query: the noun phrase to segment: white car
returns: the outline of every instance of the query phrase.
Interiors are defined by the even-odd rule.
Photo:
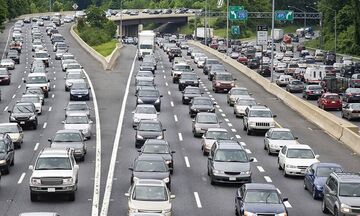
[[[196,65],[200,57],[206,57],[206,55],[202,53],[195,53],[194,58],[194,62]]]
[[[175,199],[175,195],[171,195],[171,193],[167,187],[165,182],[161,180],[145,179],[140,179],[135,181],[130,188],[128,193],[125,193],[125,196],[128,197],[128,215],[139,212],[146,213],[151,213],[158,212],[164,214],[164,216],[172,216],[172,200]]]
[[[84,136],[88,139],[92,138],[91,137],[91,130],[93,122],[91,121],[86,113],[69,113],[63,122],[64,126],[64,129],[75,129],[81,131]]]
[[[208,58],[206,56],[202,56],[201,58],[200,56],[197,62],[197,67],[199,68],[203,68],[205,63],[205,60]]]
[[[15,68],[15,62],[11,59],[2,59],[0,63],[0,67],[4,67],[10,70],[16,69]]]
[[[283,146],[287,145],[298,144],[297,137],[295,137],[292,133],[290,129],[284,128],[271,128],[266,132],[264,140],[264,149],[267,150],[268,154],[278,153],[282,148]]]
[[[277,73],[284,73],[287,69],[287,63],[280,62],[276,65],[275,70]]]
[[[155,105],[145,104],[140,104],[136,106],[136,109],[132,112],[133,114],[133,127],[136,127],[142,119],[143,120],[157,120],[158,116],[158,114],[154,106]]]
[[[36,113],[39,115],[43,114],[42,113],[42,101],[40,97],[38,96],[40,95],[34,94],[24,94],[26,95],[22,95],[20,102],[29,102],[33,103],[36,109]]]
[[[203,155],[208,155],[212,146],[216,140],[227,140],[232,139],[232,138],[227,130],[223,128],[209,128],[206,132],[202,137],[201,146],[202,152],[203,150]]]
[[[253,106],[257,105],[257,104],[254,98],[248,97],[239,97],[234,104],[234,113],[236,117],[243,117],[245,115],[245,111],[249,106]]]
[[[280,151],[278,155],[278,168],[283,171],[285,177],[289,175],[298,176],[304,176],[305,174],[306,169],[311,165],[315,163],[320,162],[318,159],[320,155],[315,155],[313,151],[310,146],[302,144],[293,144],[291,145],[285,145]]]
[[[277,78],[276,83],[278,86],[285,86],[290,83],[291,79],[292,81],[292,76],[288,75],[281,75]]]

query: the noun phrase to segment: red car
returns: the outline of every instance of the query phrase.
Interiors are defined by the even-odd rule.
[[[342,110],[342,102],[339,95],[335,93],[324,93],[318,100],[317,102],[319,107],[325,110],[327,109],[331,109]]]
[[[246,65],[247,65],[248,61],[248,58],[245,56],[239,56],[237,60],[238,62],[243,64]]]
[[[211,41],[210,48],[216,49],[217,50],[219,45],[218,44],[216,41],[213,41],[212,43]]]

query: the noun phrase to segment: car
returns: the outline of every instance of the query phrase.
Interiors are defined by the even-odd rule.
[[[2,67],[6,68],[10,70],[14,70],[15,68],[15,64],[14,60],[10,59],[1,59],[0,63],[0,67]]]
[[[311,85],[306,85],[304,88],[302,97],[308,100],[313,98],[318,99],[324,92],[323,88],[320,85],[316,84],[309,84]]]
[[[291,93],[302,93],[304,88],[304,84],[299,80],[295,79],[291,79],[293,80],[290,80],[288,84],[286,86],[286,91],[290,92]]]
[[[312,195],[313,199],[322,199],[324,194],[323,195],[323,191],[325,184],[326,181],[332,172],[343,172],[343,168],[338,164],[334,163],[315,163],[310,166],[307,169],[305,173],[304,182],[303,186],[305,190],[308,190]]]
[[[34,128],[32,129],[36,129],[38,125],[38,121],[36,111],[35,105],[33,103],[25,102],[19,102],[17,103],[16,103],[12,110],[8,110],[9,114],[10,112],[9,121],[11,123],[18,123],[21,127],[25,127],[28,126]]]
[[[61,216],[58,213],[54,212],[26,212],[24,213],[20,213],[20,215],[18,216]]]
[[[177,64],[175,64],[172,68],[171,75],[173,78],[172,77],[173,83],[178,83],[181,75],[184,72],[193,72],[193,70],[187,63],[181,62]]]
[[[360,88],[347,88],[344,93],[342,98],[344,102],[349,103],[356,103],[360,102]]]
[[[43,61],[46,67],[49,67],[49,61],[50,55],[45,51],[37,51],[33,56],[34,60],[39,60]]]
[[[201,145],[201,149],[203,153],[203,155],[208,155],[213,144],[216,140],[230,140],[233,138],[227,130],[223,128],[209,128],[204,134],[202,137]]]
[[[83,65],[82,67],[79,63],[75,62],[76,63],[69,63],[64,66],[66,68],[65,71],[66,72],[71,69],[83,69]],[[73,59],[72,59],[71,61],[77,61]]]
[[[287,69],[287,63],[280,62],[276,65],[275,70],[275,72],[280,73],[285,73],[285,72]]]
[[[171,48],[168,53],[168,57],[170,62],[172,61],[174,57],[181,57],[182,55],[182,50],[180,48],[176,47],[172,48]]]
[[[200,87],[187,86],[182,92],[182,103],[185,104],[189,104],[192,99],[196,97],[201,97],[202,95],[202,93],[200,89],[198,88]]]
[[[359,194],[360,194],[360,173],[342,172],[338,173],[336,172],[332,172],[326,182],[323,191],[324,196],[321,207],[323,213],[327,214],[330,213],[333,215],[346,215],[353,216],[358,215],[359,211],[358,205],[360,200]]]
[[[141,149],[139,150],[138,151],[140,155],[159,155],[164,159],[166,164],[168,165],[170,172],[170,174],[173,174],[174,169],[174,165],[173,154],[176,152],[171,150],[170,145],[166,140],[152,139],[147,139]]]
[[[93,122],[94,121],[90,120],[86,113],[69,113],[62,122],[64,125],[64,129],[70,129],[79,130],[87,139],[91,139],[91,130]]]
[[[281,87],[283,87],[289,84],[292,78],[292,76],[288,75],[280,75],[276,80],[276,84]]]
[[[270,155],[274,153],[278,154],[278,153],[282,148],[283,146],[287,145],[298,144],[298,138],[294,136],[291,130],[286,128],[271,128],[266,132],[264,140],[264,150],[267,150],[268,154]]]
[[[287,69],[283,72],[287,75],[293,75],[296,69],[300,67],[299,66],[297,63],[290,63],[287,65]]]
[[[277,115],[273,115],[271,111],[267,106],[262,106],[259,105],[255,106],[250,106],[246,108],[245,113],[243,117],[243,130],[245,130],[246,131],[248,135],[250,135],[255,131],[265,131],[265,132],[271,128],[275,128],[275,123],[274,119]]]
[[[209,97],[202,96],[200,97],[194,97],[190,103],[189,106],[189,114],[192,119],[194,117],[198,114],[196,113],[204,112],[208,112],[215,113],[215,109],[214,105],[216,105],[216,103],[212,101]]]
[[[90,99],[90,88],[86,81],[83,79],[79,79],[75,80],[76,79],[72,80],[72,84],[71,86],[69,96],[70,94],[70,101],[79,100],[84,100],[89,101]]]
[[[90,119],[90,113],[91,109],[86,102],[82,101],[70,101],[64,109],[65,111],[65,117],[67,117],[69,115],[79,113],[85,113]]]
[[[195,74],[197,73],[191,72],[183,72],[180,76],[178,83],[178,87],[179,91],[183,91],[187,86],[190,86],[199,87],[199,80],[200,78]]]
[[[11,74],[8,70],[7,68],[0,68],[0,84],[10,85],[11,81]]]
[[[155,106],[157,112],[160,112],[161,108],[161,97],[163,97],[163,95],[160,95],[159,90],[155,89],[154,90],[146,89],[140,89],[136,95],[137,96],[136,105],[143,104],[150,104]]]
[[[247,88],[241,87],[233,87],[228,91],[227,98],[227,103],[231,106],[233,106],[238,98],[240,97],[243,98],[250,97],[252,94],[248,92]]]
[[[142,62],[142,64],[140,66],[140,71],[151,71],[152,73],[153,74],[154,74],[156,69],[155,68],[154,64],[151,62]]]
[[[30,164],[29,168],[32,172],[30,178],[29,185],[30,183],[30,196],[31,202],[35,202],[39,200],[40,196],[46,194],[50,194],[53,196],[57,194],[66,195],[69,201],[75,201],[75,193],[77,189],[79,167],[75,161],[74,156],[73,149],[54,149],[46,147],[47,148],[42,149],[36,159],[34,166]]]
[[[166,131],[166,129],[164,128],[159,120],[141,120],[136,128],[135,141],[135,147],[137,148],[141,148],[146,140],[149,139],[160,139],[158,140],[164,139],[164,131]]]
[[[25,102],[33,103],[35,107],[36,111],[37,114],[40,115],[42,114],[42,103],[41,99],[38,95],[34,94],[26,94],[22,95],[22,96],[20,100],[20,102],[24,102],[27,103]]]
[[[67,129],[65,130],[58,130],[53,138],[48,139],[51,148],[61,149],[65,149],[70,148],[74,149],[74,158],[80,161],[84,161],[85,160],[85,156],[87,151],[85,142],[87,138],[82,136],[84,135],[78,130]]]
[[[21,146],[23,142],[24,134],[22,128],[16,123],[0,123],[0,134],[8,134],[15,148],[17,149],[21,148]]]
[[[255,99],[249,96],[241,96],[236,99],[234,106],[234,113],[236,117],[243,117],[245,115],[245,111],[248,107],[257,105]]]
[[[135,76],[135,85],[137,86],[140,81],[151,81],[153,86],[154,84],[154,76],[152,72],[150,71],[139,71]]]
[[[222,72],[226,73],[226,69],[225,69],[224,65],[220,64],[215,64],[211,65],[211,66],[208,73],[208,80],[211,81],[213,80],[215,74],[218,73],[222,73]]]
[[[194,63],[197,64],[199,59],[199,58],[203,57],[207,57],[204,53],[198,52],[200,53],[195,53],[194,56]]]
[[[131,184],[139,179],[154,179],[161,180],[165,182],[169,190],[171,190],[171,179],[170,172],[169,168],[164,159],[161,155],[146,155],[142,154],[144,155],[139,155],[135,160],[132,167],[129,168],[130,171],[132,171],[131,179],[130,180]]]
[[[303,144],[293,144],[289,145],[284,145],[282,149],[279,151],[277,163],[278,163],[278,168],[283,171],[284,176],[286,177],[290,175],[297,176],[304,176],[308,167],[313,164],[316,163],[321,162],[318,160],[319,156],[320,155],[315,155],[313,151],[309,145]]]
[[[59,47],[56,52],[55,55],[55,60],[61,60],[62,56],[67,52],[67,48],[61,48]]]
[[[69,46],[64,42],[57,42],[55,43],[54,43],[53,47],[53,51],[56,52],[57,52],[58,49],[63,49],[67,51]]]
[[[51,90],[50,83],[50,79],[48,79],[46,74],[42,73],[32,73],[28,75],[27,79],[24,79],[23,82],[26,83],[26,88],[39,87],[43,90],[45,98],[47,98],[50,90]]]
[[[288,201],[288,198],[282,197],[279,191],[273,184],[263,183],[246,183],[237,189],[235,196],[235,216],[245,216],[266,215],[287,216],[288,212],[285,204],[284,203]]]
[[[237,79],[234,79],[231,73],[225,72],[216,72],[213,77],[212,82],[212,89],[215,93],[220,92],[226,92],[230,91],[234,86],[235,88],[235,80]]]
[[[128,213],[129,215],[140,212],[143,213],[161,213],[165,216],[172,216],[172,200],[176,198],[174,194],[173,196],[167,187],[165,182],[161,180],[149,179],[139,179],[132,184],[129,190],[125,195],[128,199]],[[152,216],[151,214],[147,216]]]
[[[78,60],[72,59],[65,59],[61,61],[62,70],[64,73],[67,69],[68,65],[73,64],[79,65],[77,61]],[[81,70],[81,65],[80,68]],[[64,58],[64,55],[63,56]]]
[[[250,164],[253,160],[253,158],[249,158],[244,148],[237,141],[231,140],[217,140],[212,146],[210,151],[207,162],[207,173],[210,178],[210,182],[213,186],[217,183],[222,183],[239,184],[250,183],[252,180],[251,176],[252,176],[251,168]]]
[[[10,137],[7,133],[0,133],[0,168],[1,174],[9,174],[10,172],[10,166],[14,166],[14,162],[15,152],[14,145],[11,138]]]
[[[143,120],[157,120],[158,118],[158,114],[154,105],[148,104],[138,104],[135,109],[132,113],[133,113],[133,127],[136,128],[140,121]]]
[[[71,88],[74,81],[84,79],[85,81],[85,76],[82,74],[82,70],[80,69],[69,69],[64,77],[65,81],[65,91],[69,91]]]
[[[221,62],[219,60],[215,59],[207,58],[205,61],[203,69],[203,73],[206,75],[208,75],[209,72],[212,66],[212,65],[217,64],[221,64]]]
[[[345,118],[349,120],[350,121],[354,119],[356,119],[360,118],[360,103],[346,103],[342,108],[342,112],[341,114],[342,118]]]
[[[335,93],[331,93],[327,92],[323,94],[322,95],[317,101],[317,106],[325,110],[328,109],[335,109],[341,111],[342,109],[342,102],[339,95]]]
[[[199,57],[199,58],[197,62],[197,67],[199,68],[203,68],[206,60],[208,58],[206,56],[203,56]]]
[[[20,56],[18,52],[19,51],[13,50],[9,50],[7,54],[7,58],[10,59],[12,59],[15,63],[16,64],[20,64]]]
[[[196,137],[200,137],[210,128],[220,128],[220,125],[221,121],[220,121],[215,113],[199,112],[192,121],[192,132],[195,138]]]

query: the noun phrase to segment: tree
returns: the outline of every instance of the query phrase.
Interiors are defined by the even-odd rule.
[[[2,32],[4,28],[3,24],[6,20],[7,14],[7,4],[6,0],[0,0],[0,31]]]
[[[90,26],[97,27],[101,27],[103,23],[104,23],[108,20],[107,19],[105,16],[105,15],[104,11],[100,8],[93,5],[86,9],[87,18],[87,22],[88,22]]]
[[[64,6],[63,3],[60,2],[56,0],[53,4],[52,6],[52,10],[56,12],[63,11],[64,10]]]

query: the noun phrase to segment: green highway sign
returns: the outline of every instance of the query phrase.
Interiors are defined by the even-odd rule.
[[[228,18],[231,20],[245,20],[244,16],[247,20],[247,11],[245,11],[243,6],[229,6],[229,11]]]
[[[240,35],[240,30],[239,26],[231,26],[231,33],[234,35]]]
[[[282,21],[293,21],[294,19],[294,11],[290,10],[279,10],[275,11],[275,20]]]

